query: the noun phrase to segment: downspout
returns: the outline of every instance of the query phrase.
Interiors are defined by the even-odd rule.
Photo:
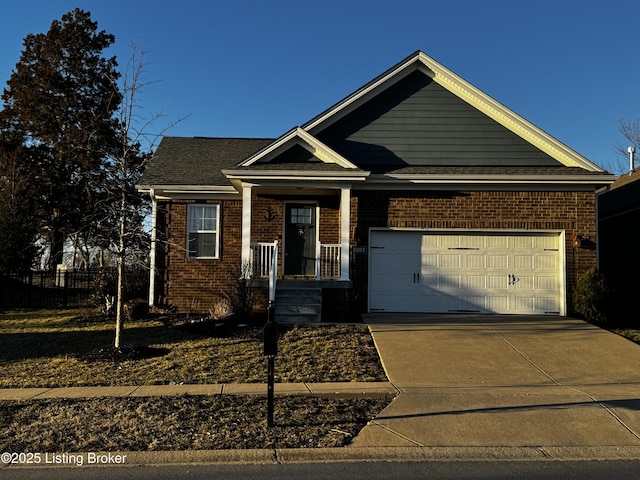
[[[156,252],[157,230],[157,202],[154,190],[150,188],[150,195],[152,203],[151,226],[150,262],[149,294],[148,303],[149,307],[153,307],[155,303],[155,289],[157,268],[156,267]]]
[[[251,250],[251,228],[252,206],[252,185],[243,183],[242,186],[242,209],[241,252],[241,262],[242,260],[241,270],[245,278],[249,278],[253,272],[253,258]]]

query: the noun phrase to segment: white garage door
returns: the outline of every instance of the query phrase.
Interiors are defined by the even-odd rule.
[[[371,311],[407,312],[431,312],[435,313],[460,312],[531,314],[564,314],[564,307],[562,278],[563,264],[560,248],[560,235],[556,233],[546,234],[516,233],[456,232],[372,231],[370,241],[370,259],[369,304]]]

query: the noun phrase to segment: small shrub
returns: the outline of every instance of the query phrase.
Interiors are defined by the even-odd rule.
[[[601,323],[606,323],[610,322],[614,305],[614,293],[604,276],[594,267],[589,270],[580,278],[572,296],[574,309],[575,313],[590,322]]]
[[[117,281],[115,268],[102,268],[94,278],[92,292],[90,299],[91,302],[98,307],[103,315],[111,316],[114,312],[116,296],[116,289]]]
[[[112,316],[115,312],[117,293],[117,272],[115,268],[106,267],[99,270],[94,279],[92,293],[90,300],[93,304],[100,308],[102,314]],[[142,268],[126,269],[124,280],[123,302],[127,304],[130,300],[143,298],[147,295],[148,289],[148,274],[146,270]]]
[[[209,311],[209,317],[215,320],[219,320],[224,319],[230,316],[234,313],[230,303],[228,299],[224,298],[215,303],[213,307]]]
[[[249,264],[239,264],[236,268],[232,270],[231,277],[233,280],[223,289],[223,296],[229,305],[231,310],[238,321],[249,321],[259,297],[256,285],[258,278]]]
[[[144,318],[149,312],[149,308],[148,301],[143,298],[137,298],[128,301],[123,306],[125,318],[130,321],[133,320],[138,320]]]

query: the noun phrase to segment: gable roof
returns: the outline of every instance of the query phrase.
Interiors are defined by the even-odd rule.
[[[451,93],[529,143],[567,167],[579,167],[589,171],[604,172],[601,168],[492,98],[422,52],[418,50],[347,97],[304,124],[301,128],[313,135],[317,135],[336,122],[412,73],[418,71],[426,75],[439,85]]]
[[[240,163],[238,167],[246,167],[258,163],[268,163],[278,158],[278,156],[296,146],[301,146],[319,161],[328,164],[335,164],[343,168],[354,169],[358,167],[326,145],[302,129],[298,127],[288,132],[265,148]]]
[[[339,102],[299,127],[294,128],[276,139],[196,138],[165,137],[140,182],[140,189],[161,186],[165,192],[222,193],[241,190],[243,180],[256,184],[295,185],[309,181],[316,185],[328,182],[362,182],[373,185],[450,184],[576,185],[603,186],[613,182],[613,176],[476,88],[423,53],[417,51]]]

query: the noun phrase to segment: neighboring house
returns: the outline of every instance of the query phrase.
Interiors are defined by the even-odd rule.
[[[615,291],[615,299],[616,315],[620,316],[619,321],[625,315],[632,314],[637,318],[637,305],[635,298],[638,281],[637,275],[640,270],[640,250],[635,240],[639,230],[640,222],[640,171],[635,171],[621,176],[608,188],[597,195],[598,229],[598,267],[600,272],[604,274],[610,285]]]
[[[596,263],[595,250],[575,247],[573,238],[595,239],[595,191],[613,182],[614,177],[497,102],[421,52],[416,52],[316,117],[276,139],[164,138],[138,187],[151,195],[157,213],[154,222],[167,241],[154,249],[152,262],[157,268],[151,294],[155,303],[172,304],[180,310],[208,312],[241,264],[252,264],[255,272],[264,277],[277,238],[280,303],[300,303],[281,309],[280,321],[319,320],[320,304],[334,307],[345,301],[357,301],[364,312],[467,312],[548,315],[567,315],[567,294],[581,274]]]

